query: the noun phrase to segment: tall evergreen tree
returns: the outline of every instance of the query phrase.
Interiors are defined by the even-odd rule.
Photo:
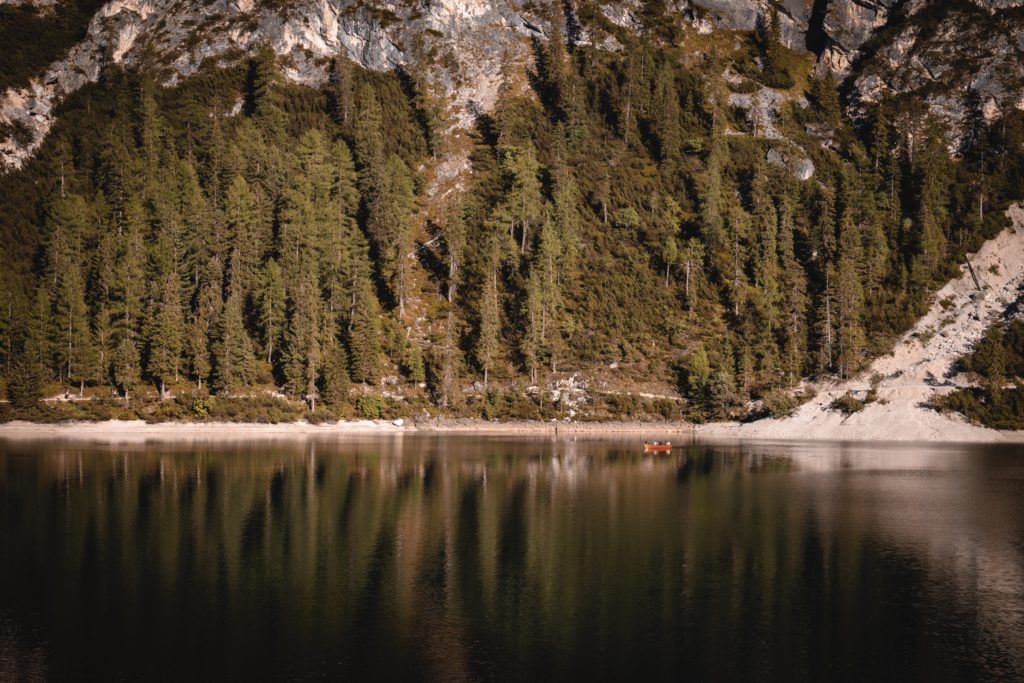
[[[321,330],[322,320],[321,301],[318,294],[315,278],[309,273],[297,283],[290,296],[290,312],[285,337],[284,360],[283,364],[287,390],[294,395],[303,397],[308,403],[311,410],[315,410],[315,404],[318,397],[317,386],[322,367],[322,339]]]
[[[251,342],[243,322],[241,294],[239,290],[234,290],[226,299],[217,322],[211,349],[214,383],[217,390],[230,391],[249,384],[253,381],[252,352]]]
[[[146,372],[157,384],[161,398],[167,397],[166,385],[169,380],[177,381],[183,349],[183,339],[185,332],[180,298],[181,286],[180,279],[176,272],[172,271],[165,278],[161,286],[159,298],[153,302],[147,321],[146,332],[147,354]]]
[[[285,288],[281,269],[276,260],[272,258],[267,260],[262,269],[258,304],[259,324],[262,337],[264,352],[267,363],[273,363],[276,351],[280,348],[285,326],[285,315],[286,299]]]

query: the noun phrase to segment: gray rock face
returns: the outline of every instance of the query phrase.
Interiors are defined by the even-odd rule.
[[[808,180],[814,175],[815,169],[813,162],[809,160],[780,147],[775,147],[770,149],[766,156],[766,161],[770,164],[784,168],[790,171],[795,178],[802,181]]]
[[[1024,108],[1024,25],[1016,8],[1024,5],[1024,0],[973,0],[974,7],[938,3],[907,7],[884,44],[863,57],[853,77],[854,107],[862,107],[898,93],[915,95],[935,115],[942,119],[955,134],[976,106],[989,121],[1011,108]]]
[[[0,140],[0,168],[18,168],[42,142],[52,123],[51,110],[60,99],[97,78],[106,64],[134,64],[145,50],[167,67],[167,85],[195,72],[205,60],[240,51],[248,54],[267,41],[282,58],[286,76],[298,82],[314,84],[324,81],[328,59],[340,53],[369,69],[384,70],[430,63],[423,76],[438,90],[448,94],[454,105],[455,124],[467,124],[472,109],[492,106],[500,83],[503,61],[526,53],[525,36],[541,35],[546,22],[522,8],[519,0],[443,0],[420,6],[402,2],[361,2],[357,0],[295,0],[275,14],[252,0],[187,0],[171,3],[155,0],[111,0],[92,18],[86,39],[27,87],[0,94],[0,124],[13,124],[30,133],[31,142],[25,146],[12,139]]]
[[[690,7],[690,11],[699,14],[704,14],[718,26],[725,29],[752,30],[757,26],[758,18],[768,12],[770,3],[756,0],[685,0],[682,4]],[[781,0],[773,4],[778,8],[784,43],[792,49],[802,50],[806,48],[806,35],[810,23],[812,3],[802,0]]]
[[[20,166],[43,140],[52,122],[52,109],[65,96],[97,78],[106,64],[134,64],[145,50],[165,64],[168,85],[196,71],[204,60],[252,51],[266,41],[280,54],[288,77],[304,83],[322,83],[328,58],[341,53],[368,68],[382,70],[403,66],[416,70],[451,103],[451,127],[467,126],[474,111],[490,108],[496,97],[506,62],[519,63],[528,52],[528,37],[546,37],[545,12],[565,8],[554,0],[432,0],[417,4],[396,0],[287,0],[274,12],[255,0],[111,0],[92,18],[87,37],[25,88],[0,93],[0,126],[15,126],[23,134],[0,140],[0,169]],[[784,41],[795,50],[813,49],[819,55],[819,66],[851,78],[856,108],[896,93],[915,93],[938,115],[955,126],[967,115],[966,94],[971,89],[989,117],[1013,107],[1024,107],[1024,24],[1018,17],[1024,0],[971,0],[968,4],[937,0],[829,0],[824,4],[803,0],[668,0],[667,7],[704,33],[718,29],[751,30],[772,5],[779,9]],[[598,5],[606,18],[631,31],[642,31],[640,0],[609,0]],[[0,4],[29,4],[59,12],[60,0],[0,0]],[[619,43],[605,33],[586,38],[603,49],[621,49]]]

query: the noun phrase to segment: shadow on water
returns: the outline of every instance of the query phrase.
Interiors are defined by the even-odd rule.
[[[1008,680],[1024,678],[1024,460],[1010,449],[787,444],[687,444],[668,454],[643,455],[632,441],[407,437],[345,443],[332,440],[112,447],[45,442],[0,447],[0,680],[43,678],[267,679],[346,678],[378,680],[662,679],[729,680]]]

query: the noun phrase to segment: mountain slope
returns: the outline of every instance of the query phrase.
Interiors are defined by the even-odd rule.
[[[776,12],[750,12],[750,4],[517,6],[480,2],[418,7],[313,2],[138,2],[109,2],[91,21],[88,38],[28,97],[4,110],[27,120],[6,144],[20,167],[0,178],[0,209],[9,266],[0,277],[0,362],[12,396],[30,396],[25,387],[98,397],[115,393],[147,417],[202,407],[210,388],[221,397],[271,390],[342,415],[440,410],[471,415],[602,418],[640,414],[708,420],[741,416],[758,399],[770,404],[807,375],[853,377],[927,311],[930,294],[949,279],[964,256],[1005,227],[1000,211],[1016,198],[1024,173],[1024,115],[1010,107],[993,126],[979,106],[965,128],[907,96],[844,108],[841,87],[808,47],[826,54],[822,32],[839,4],[786,3]],[[861,51],[850,78],[889,30],[927,10],[899,5],[865,44],[846,37],[844,45]]]
[[[891,352],[875,360],[861,375],[843,383],[826,382],[816,385],[817,395],[790,418],[755,422],[736,428],[735,435],[747,438],[787,438],[849,440],[928,441],[1001,441],[1000,434],[937,411],[936,399],[956,390],[965,380],[958,375],[955,362],[974,348],[992,324],[1003,319],[1024,297],[1024,209],[1016,204],[1009,210],[1012,225],[988,242],[961,267],[961,274],[936,292],[931,308],[897,344]],[[859,411],[847,416],[832,406],[834,401],[848,394],[861,401],[872,389],[876,397]]]
[[[87,36],[25,87],[13,87],[0,96],[0,163],[16,168],[37,148],[51,126],[55,106],[70,93],[100,77],[104,68],[114,64],[138,65],[144,61],[169,85],[196,71],[205,60],[231,62],[267,43],[286,61],[286,76],[300,83],[317,84],[326,80],[328,59],[343,55],[368,69],[387,70],[402,67],[419,75],[451,110],[453,124],[468,128],[473,110],[492,108],[506,63],[513,71],[529,50],[528,39],[548,37],[552,17],[562,18],[562,4],[523,3],[518,0],[456,0],[419,6],[407,3],[342,0],[226,0],[166,3],[153,0],[112,0],[101,7],[90,22]],[[1017,0],[897,3],[893,0],[833,0],[813,4],[800,0],[759,4],[732,0],[677,0],[667,9],[697,34],[723,29],[754,30],[772,6],[779,11],[783,40],[792,49],[814,51],[822,67],[850,76],[855,104],[876,102],[883,96],[910,92],[955,126],[962,127],[972,105],[967,90],[973,91],[989,117],[1020,105],[1024,95],[1024,69],[1019,65],[1023,26]],[[567,15],[571,24],[584,11],[601,15],[611,28],[651,34],[657,30],[639,2],[621,1],[594,5],[581,1]],[[614,34],[594,25],[587,27],[588,39],[614,50]],[[22,3],[46,7],[59,1]],[[692,38],[683,35],[683,49]]]

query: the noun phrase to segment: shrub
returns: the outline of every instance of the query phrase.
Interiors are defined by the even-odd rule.
[[[366,419],[381,419],[387,407],[385,399],[381,396],[376,394],[369,394],[359,397],[356,402],[356,414],[360,417]]]
[[[792,416],[796,412],[801,402],[794,396],[787,391],[780,389],[773,389],[764,397],[764,409],[768,416],[779,419]]]
[[[194,417],[201,419],[206,417],[209,415],[212,404],[212,399],[197,397],[193,399],[191,410]]]
[[[836,399],[830,404],[829,408],[842,413],[848,416],[863,410],[866,404],[866,402],[856,398],[851,391]]]
[[[1008,388],[977,388],[961,389],[936,400],[936,406],[940,411],[961,413],[970,421],[993,429],[1024,430],[1024,387]]]
[[[42,396],[42,381],[37,364],[25,355],[21,355],[15,361],[7,386],[7,397],[13,407],[17,409],[24,409],[34,407],[40,400]]]

